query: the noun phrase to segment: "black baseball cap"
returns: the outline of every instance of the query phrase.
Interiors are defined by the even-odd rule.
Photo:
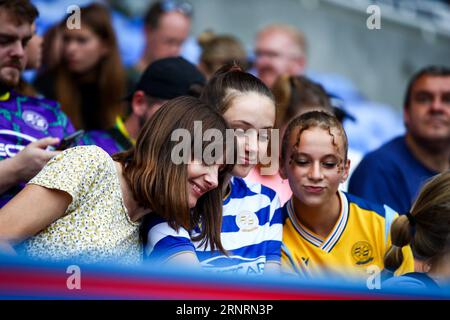
[[[191,89],[193,85],[205,86],[206,80],[202,73],[197,68],[197,67],[182,57],[170,57],[157,60],[150,64],[145,70],[141,76],[133,92],[125,98],[130,101],[135,91],[141,90],[147,95],[156,98],[167,100],[175,98],[184,95],[189,95]]]

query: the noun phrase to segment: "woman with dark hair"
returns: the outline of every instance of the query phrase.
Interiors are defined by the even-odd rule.
[[[121,100],[125,96],[126,84],[125,73],[121,61],[117,42],[111,21],[110,15],[107,8],[99,4],[92,4],[81,8],[80,14],[81,22],[80,28],[70,29],[65,25],[67,18],[61,23],[61,29],[63,42],[61,61],[53,70],[38,76],[34,86],[45,96],[60,101],[63,110],[69,116],[76,128],[86,130],[107,129],[115,125],[116,117],[123,113],[123,104]]]
[[[188,230],[199,223],[204,227],[196,239],[214,248],[222,249],[220,234],[222,203],[222,182],[218,172],[224,167],[216,163],[197,162],[174,164],[172,152],[179,142],[172,140],[172,133],[178,129],[189,133],[188,145],[203,139],[202,134],[195,129],[195,121],[202,121],[203,130],[214,129],[224,135],[227,125],[221,116],[196,98],[180,97],[169,101],[145,124],[134,147],[128,151],[117,154],[112,158],[97,146],[82,146],[69,149],[54,157],[43,169],[19,194],[0,210],[0,244],[14,252],[13,246],[23,242],[19,248],[32,257],[60,260],[77,259],[87,262],[105,261],[135,263],[140,261],[142,256],[142,245],[139,234],[142,218],[146,215],[156,216],[169,220],[174,228],[184,228]],[[201,145],[203,152],[207,145]]]

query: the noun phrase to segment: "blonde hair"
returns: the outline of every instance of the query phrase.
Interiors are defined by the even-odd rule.
[[[215,73],[219,68],[228,63],[233,62],[237,62],[245,71],[248,67],[247,58],[247,54],[242,44],[238,39],[231,35],[217,35],[210,31],[205,31],[198,37],[198,41],[202,49],[202,53],[200,59],[200,61],[206,72],[208,77]]]

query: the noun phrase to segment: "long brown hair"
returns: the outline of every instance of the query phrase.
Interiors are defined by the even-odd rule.
[[[114,125],[116,116],[123,114],[123,102],[121,101],[125,94],[126,85],[125,82],[125,73],[122,64],[115,34],[112,24],[110,15],[107,8],[99,4],[92,4],[81,8],[81,28],[88,28],[99,37],[108,50],[106,54],[99,62],[97,66],[97,72],[95,82],[100,99],[98,107],[98,112],[94,112],[96,119],[92,119],[96,124],[97,128],[88,128],[91,129],[108,129]],[[77,128],[84,128],[86,119],[82,119],[80,92],[77,83],[76,77],[67,69],[63,58],[57,68],[55,88],[56,99],[61,103],[63,109]]]
[[[409,219],[407,215],[402,215],[393,222],[390,232],[392,245],[386,253],[384,260],[385,268],[393,272],[401,266],[404,258],[402,252],[404,246],[410,245],[415,259],[424,260],[436,258],[444,253],[450,233],[450,171],[448,171],[437,175],[424,185],[411,210]]]
[[[201,222],[201,234],[192,240],[201,240],[207,244],[224,252],[220,239],[222,216],[222,185],[224,175],[232,169],[227,165],[219,176],[219,186],[203,195],[198,201],[191,213],[188,203],[187,181],[188,179],[187,164],[175,165],[171,157],[172,151],[178,143],[170,138],[175,129],[185,129],[190,132],[192,146],[195,139],[203,139],[194,129],[194,121],[201,121],[203,130],[216,129],[220,131],[225,138],[227,125],[221,115],[195,97],[182,96],[168,101],[144,125],[133,148],[127,151],[114,155],[114,159],[124,165],[124,176],[129,185],[135,199],[141,207],[148,208],[165,219],[171,227],[177,230],[180,226],[190,231]],[[203,142],[203,151],[207,145]]]

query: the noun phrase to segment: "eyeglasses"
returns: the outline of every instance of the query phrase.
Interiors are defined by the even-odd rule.
[[[161,1],[161,9],[165,12],[170,12],[177,11],[189,17],[191,17],[193,13],[193,7],[191,3],[185,1],[175,0],[163,0],[165,1]]]

